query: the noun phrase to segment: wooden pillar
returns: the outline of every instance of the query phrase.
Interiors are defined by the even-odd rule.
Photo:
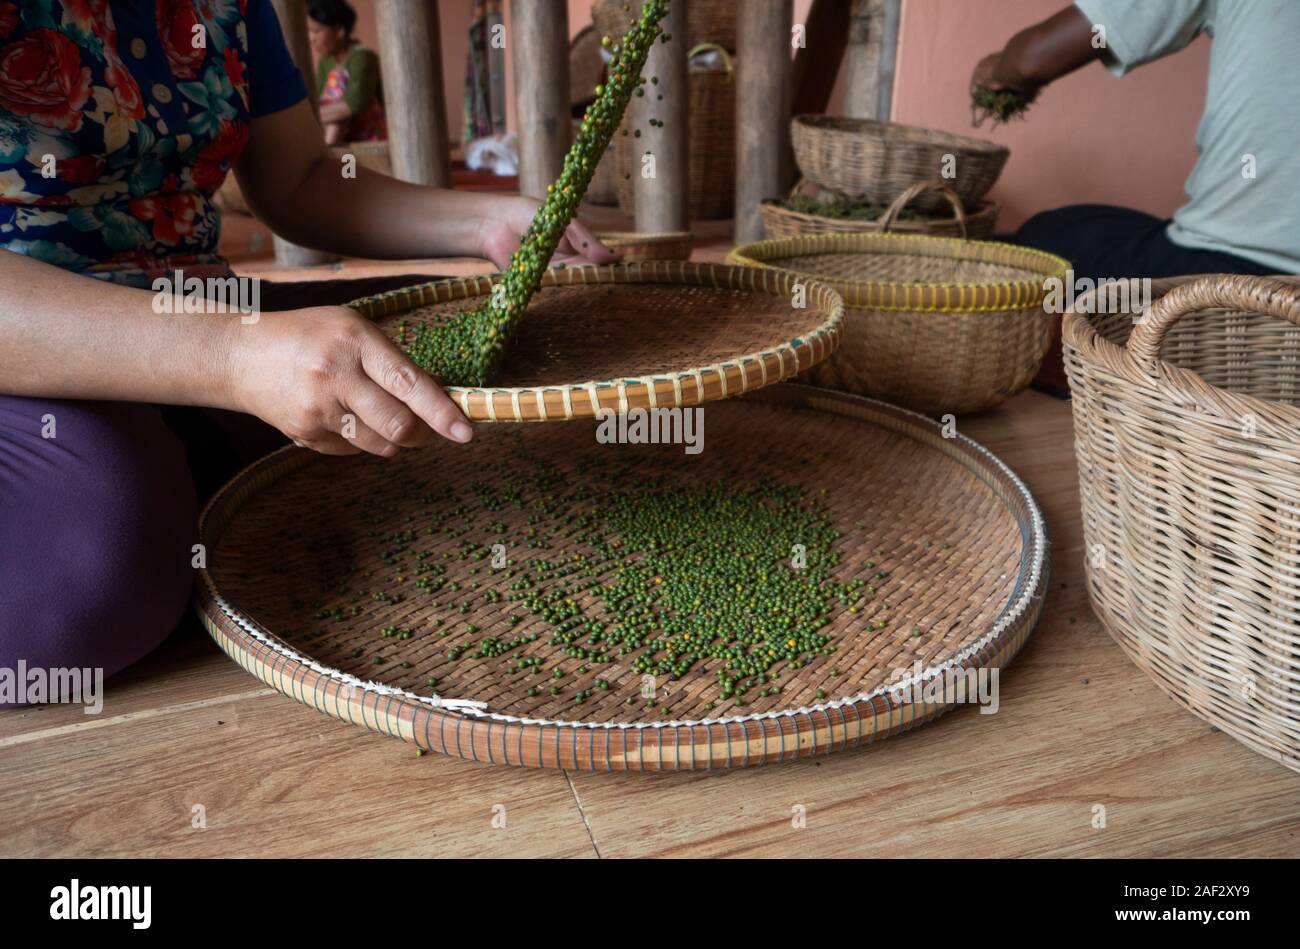
[[[405,181],[437,187],[449,187],[451,182],[449,141],[442,72],[438,0],[376,0],[376,24],[389,137],[389,147],[394,176]]]
[[[563,168],[563,159],[573,137],[569,100],[568,55],[568,13],[566,0],[511,0],[510,12],[511,28],[507,42],[512,52],[520,158],[519,183],[521,194],[538,199],[545,197],[547,186],[558,178]]]
[[[789,160],[793,1],[789,0],[751,0],[739,4],[737,67],[737,161],[735,241],[739,243],[762,238],[763,227],[758,205],[764,200],[782,196],[786,188]]]
[[[890,117],[900,15],[901,0],[852,0],[845,70],[845,113],[851,117],[886,120]]]
[[[302,73],[308,92],[308,100],[315,113],[318,105],[314,92],[314,72],[307,31],[306,0],[272,0],[290,55]],[[319,265],[339,260],[337,256],[296,245],[275,235],[273,241],[277,263],[286,266],[306,267]]]
[[[646,79],[644,97],[633,97],[631,105],[632,128],[641,130],[640,147],[634,149],[635,220],[637,231],[652,233],[688,230],[689,159],[688,146],[689,114],[687,0],[671,0],[670,12],[663,22],[663,31],[672,38],[669,43],[654,42],[643,73]],[[647,167],[645,156],[649,152],[654,164]],[[662,126],[651,126],[649,119],[661,120]],[[645,177],[651,166],[654,177]]]

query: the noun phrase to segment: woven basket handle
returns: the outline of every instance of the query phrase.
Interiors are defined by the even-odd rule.
[[[889,233],[897,218],[908,204],[922,194],[929,192],[939,193],[951,204],[962,238],[967,238],[967,222],[965,209],[960,198],[949,188],[940,181],[926,181],[915,183],[900,194],[891,204],[880,218],[880,231]]]
[[[1276,279],[1238,275],[1215,275],[1176,287],[1163,296],[1150,307],[1142,320],[1135,325],[1126,347],[1129,357],[1141,367],[1152,371],[1160,362],[1161,347],[1168,330],[1184,315],[1209,308],[1226,308],[1274,316],[1300,326],[1300,288]]]
[[[696,55],[702,52],[710,50],[718,52],[722,59],[729,77],[734,75],[734,63],[731,55],[725,48],[718,44],[712,43],[701,43],[689,50],[687,57],[688,61]]]
[[[808,182],[807,178],[803,176],[800,176],[796,183],[791,189],[787,197],[787,200],[793,199],[799,194],[801,190]]]

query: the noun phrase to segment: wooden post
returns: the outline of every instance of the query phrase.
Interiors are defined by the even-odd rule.
[[[688,144],[689,116],[687,0],[672,0],[669,14],[662,23],[663,32],[672,37],[669,43],[654,42],[643,73],[646,80],[644,96],[634,96],[631,105],[632,128],[641,130],[632,170],[634,178],[636,229],[647,234],[688,230],[689,162]],[[661,121],[663,126],[651,126],[650,119]]]
[[[377,0],[375,5],[377,33],[389,137],[389,147],[394,176],[402,180],[437,187],[449,187],[451,182],[450,156],[442,71],[438,0]]]
[[[852,0],[845,72],[845,113],[851,117],[886,120],[890,117],[900,15],[901,0]]]
[[[566,0],[510,0],[511,31],[507,41],[512,53],[520,157],[519,184],[521,194],[538,199],[545,198],[547,185],[559,178],[572,135],[572,124],[569,103],[568,55],[568,13]]]
[[[314,93],[314,73],[307,31],[306,6],[305,0],[272,0],[290,55],[302,73],[308,92],[308,100],[314,113],[319,106]],[[320,265],[337,261],[339,256],[300,246],[273,235],[273,244],[277,263],[284,266],[303,267]]]
[[[790,116],[793,0],[747,0],[739,4],[737,68],[737,160],[735,242],[740,243],[762,238],[763,227],[758,205],[764,200],[781,196],[787,186],[790,146]]]

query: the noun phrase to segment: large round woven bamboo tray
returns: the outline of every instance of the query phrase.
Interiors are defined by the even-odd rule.
[[[768,271],[682,261],[646,261],[608,267],[553,268],[546,273],[489,387],[446,386],[446,390],[469,419],[477,421],[547,421],[597,416],[607,409],[623,415],[630,409],[690,406],[734,396],[788,378],[823,361],[839,345],[843,307],[839,296],[827,286]],[[497,278],[484,276],[431,282],[362,299],[349,304],[397,339],[402,324],[433,323],[476,308],[492,290]]]
[[[734,248],[727,262],[769,268],[830,285],[842,295],[846,306],[843,342],[836,353],[807,376],[815,384],[893,402],[929,415],[960,414],[991,408],[1023,389],[1036,375],[1051,341],[1052,316],[1043,310],[1051,280],[1063,281],[1069,263],[1050,254],[1000,243],[925,236],[858,233],[764,240]]]
[[[260,461],[233,480],[210,502],[200,522],[208,559],[197,584],[196,609],[217,644],[263,683],[326,714],[445,754],[511,765],[630,770],[687,769],[752,765],[841,751],[909,729],[973,695],[978,670],[1000,669],[1018,652],[1039,616],[1048,573],[1047,541],[1041,515],[1026,488],[996,457],[963,436],[946,437],[934,422],[882,403],[800,386],[781,386],[706,407],[707,447],[692,457],[678,445],[596,445],[591,420],[551,425],[489,427],[470,445],[407,452],[388,463],[368,457],[329,458],[291,447]],[[752,484],[767,476],[817,495],[842,536],[839,575],[868,574],[879,588],[858,613],[837,605],[831,616],[833,654],[819,654],[796,670],[778,665],[783,691],[738,709],[719,698],[713,672],[654,683],[656,708],[643,707],[643,678],[622,658],[582,673],[535,615],[510,628],[512,571],[482,569],[461,577],[469,564],[442,556],[481,533],[481,526],[462,525],[467,498],[511,475],[526,483],[536,466],[593,499],[659,477],[668,485]],[[413,584],[409,563],[450,563],[446,579],[482,583],[467,614],[459,613],[459,592],[438,608]],[[503,659],[448,660],[447,649],[508,631],[544,634]],[[512,568],[540,555],[566,564],[576,553],[544,530],[545,553],[511,548]],[[488,507],[509,537],[534,511],[526,491],[519,506]],[[406,571],[401,602],[376,600],[373,589],[397,570]],[[507,672],[506,661],[528,655],[542,659],[536,678]],[[426,534],[417,528],[450,510],[457,530]],[[392,537],[413,529],[419,535],[392,564]],[[566,691],[557,699],[546,688],[556,667],[564,668]],[[583,682],[593,691],[585,704],[574,705],[569,691]],[[395,626],[415,633],[407,642],[381,636],[380,630]],[[585,608],[595,602],[585,590],[571,595]],[[606,692],[591,685],[598,675],[612,684]]]
[[[800,172],[819,186],[842,194],[865,197],[877,204],[885,204],[914,182],[941,177],[959,196],[967,208],[973,210],[995,184],[1009,156],[1009,149],[994,142],[933,129],[890,122],[823,115],[800,115],[791,120],[792,143]],[[934,194],[921,196],[917,206],[926,210],[942,210],[944,199]]]
[[[1063,344],[1073,406],[1089,593],[1095,611],[1124,652],[1178,703],[1256,751],[1300,772],[1300,282],[1236,276],[1220,276],[1201,280],[1152,281],[1149,310],[1139,281],[1107,286],[1079,299],[1063,320]]]

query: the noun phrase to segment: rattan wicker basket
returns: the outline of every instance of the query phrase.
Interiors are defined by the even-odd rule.
[[[690,220],[715,220],[731,216],[734,208],[735,176],[735,91],[734,66],[728,53],[719,46],[707,44],[691,50],[689,57],[710,48],[719,51],[725,64],[724,69],[691,69],[688,75],[688,182],[687,213]],[[635,176],[641,172],[639,157],[644,151],[635,135],[629,114],[624,120],[615,140],[614,147],[619,208],[626,214],[635,215]]]
[[[691,0],[687,5],[687,21],[686,38],[690,48],[704,43],[717,44],[730,51],[737,49],[737,5],[735,0]],[[593,22],[602,35],[607,35],[616,40],[621,38],[635,19],[635,7],[629,9],[629,0],[596,0],[590,8]]]
[[[1037,373],[1051,340],[1052,318],[1043,310],[1048,278],[1062,279],[1069,264],[1060,258],[1034,250],[997,243],[925,236],[859,233],[765,240],[735,248],[727,262],[778,269],[829,285],[845,298],[844,337],[838,352],[807,376],[814,384],[882,399],[932,415],[974,412],[994,406],[1027,386]]]
[[[817,234],[880,232],[929,235],[981,239],[991,236],[996,226],[999,210],[997,203],[985,201],[975,211],[967,212],[954,192],[941,182],[918,182],[900,194],[878,218],[872,220],[835,218],[792,209],[777,201],[766,201],[759,204],[766,237],[770,238]],[[952,217],[926,215],[911,219],[900,219],[901,212],[921,193],[937,193],[950,203]],[[801,179],[789,195],[793,199],[807,184],[806,179]]]
[[[838,193],[864,197],[878,204],[886,204],[915,182],[941,177],[958,194],[967,209],[975,209],[997,180],[1010,154],[1007,148],[992,142],[932,129],[887,122],[820,115],[803,115],[792,119],[792,141],[800,172],[819,186]],[[922,195],[916,206],[933,211],[945,207],[941,195]]]
[[[1133,299],[1141,297],[1141,283],[1112,284],[1080,299],[1064,318],[1063,341],[1073,403],[1089,591],[1093,607],[1119,645],[1171,698],[1258,752],[1300,771],[1300,284],[1262,278],[1218,276],[1206,279],[1154,282],[1156,301],[1135,325]]]

